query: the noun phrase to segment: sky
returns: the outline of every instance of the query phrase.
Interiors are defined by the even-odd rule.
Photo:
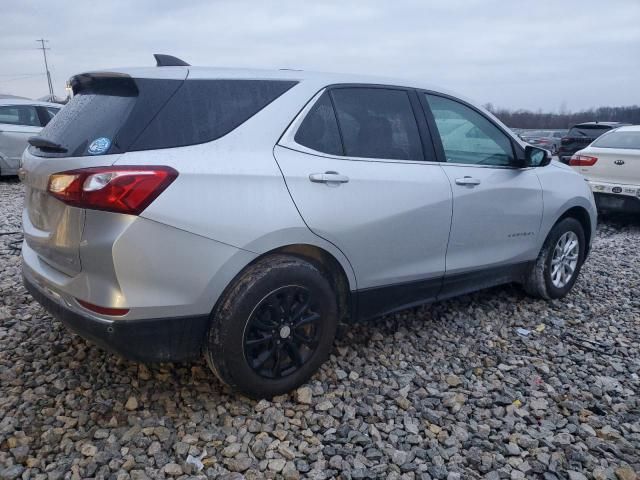
[[[50,69],[56,94],[63,96],[66,79],[79,72],[114,67],[155,65],[152,53],[164,53],[177,56],[194,65],[235,67],[284,68],[370,74],[413,79],[459,93],[478,102],[511,109],[554,111],[640,104],[638,85],[640,73],[640,0],[343,0],[223,1],[201,0],[169,0],[47,1],[22,0],[4,3],[0,33],[0,92],[35,98],[48,93],[42,57],[36,38],[48,39]]]

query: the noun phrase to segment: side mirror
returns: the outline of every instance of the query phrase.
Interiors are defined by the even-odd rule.
[[[525,167],[540,167],[548,165],[552,159],[550,152],[547,150],[536,147],[529,145],[525,146]]]

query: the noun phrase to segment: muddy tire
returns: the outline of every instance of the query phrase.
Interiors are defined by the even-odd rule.
[[[267,398],[288,392],[307,381],[328,357],[335,337],[338,320],[337,298],[328,281],[314,265],[298,257],[278,254],[260,260],[246,269],[225,292],[215,308],[205,343],[205,357],[211,369],[228,386],[253,398]]]

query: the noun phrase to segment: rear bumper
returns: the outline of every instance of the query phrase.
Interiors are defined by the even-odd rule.
[[[594,195],[597,207],[599,211],[610,212],[617,212],[640,213],[640,198],[636,197],[615,194],[603,193],[598,193],[594,192]]]
[[[640,212],[640,185],[618,184],[593,180],[588,180],[595,199],[598,210],[605,211]]]
[[[71,309],[62,298],[57,298],[54,292],[40,285],[25,272],[23,277],[25,287],[31,294],[46,310],[65,324],[69,329],[104,349],[118,354],[132,360],[149,363],[189,360],[200,356],[209,321],[209,315],[185,317],[133,320],[112,320],[100,319],[85,315]]]

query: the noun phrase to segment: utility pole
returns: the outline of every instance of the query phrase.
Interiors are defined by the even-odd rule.
[[[44,39],[38,39],[37,42],[41,43],[40,49],[42,50],[43,54],[48,85],[50,96],[50,100],[54,100],[54,92],[50,72],[48,66],[46,51],[51,48],[45,47],[45,43],[48,43],[48,40]]]

